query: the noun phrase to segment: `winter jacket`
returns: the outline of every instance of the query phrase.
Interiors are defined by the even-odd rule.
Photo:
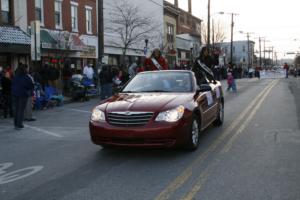
[[[12,83],[12,89],[11,91],[13,96],[20,97],[30,97],[32,96],[32,92],[34,88],[34,84],[33,81],[28,74],[18,74],[13,78]]]
[[[1,78],[1,82],[2,90],[3,95],[10,95],[11,93],[11,80],[8,78],[4,76],[4,77]]]

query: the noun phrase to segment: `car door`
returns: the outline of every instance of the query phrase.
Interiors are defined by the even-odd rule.
[[[217,115],[218,109],[218,100],[219,102],[217,95],[217,89],[218,91],[219,89],[218,94],[220,91],[217,84],[216,84],[212,82],[211,81],[209,85],[210,85],[212,89],[211,92],[211,101],[209,105],[208,116],[208,118],[209,122],[207,123],[210,123],[214,121]]]

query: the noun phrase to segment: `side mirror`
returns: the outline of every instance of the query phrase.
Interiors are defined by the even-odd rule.
[[[207,92],[212,90],[211,86],[207,84],[201,84],[197,89],[197,93],[203,92]]]

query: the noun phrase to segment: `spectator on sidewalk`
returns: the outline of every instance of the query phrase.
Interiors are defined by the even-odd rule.
[[[9,114],[9,117],[13,117],[12,101],[11,90],[11,80],[10,75],[8,71],[6,71],[5,70],[4,75],[1,74],[4,74],[0,72],[0,77],[2,76],[1,80],[2,92],[3,98],[3,102],[4,118],[7,118]]]
[[[25,121],[36,121],[36,119],[37,118],[33,117],[33,100],[34,92],[34,88],[31,88],[33,89],[28,91],[29,97],[28,97],[25,109],[24,118]],[[33,76],[31,75],[32,73],[33,72],[27,74],[27,75],[30,79],[33,85],[35,84]]]
[[[20,129],[24,128],[23,122],[24,118],[24,114],[26,105],[28,99],[31,95],[31,93],[34,88],[33,82],[32,81],[28,75],[29,70],[27,65],[20,65],[16,71],[16,73],[12,81],[12,92],[14,108],[14,125],[16,130],[20,130]]]
[[[101,100],[103,100],[111,96],[112,96],[112,90],[113,80],[113,76],[111,71],[112,66],[106,65],[105,64],[102,68],[101,73],[100,71],[99,75],[101,90]]]
[[[289,65],[286,63],[284,63],[284,67],[286,74],[286,78],[288,78],[289,69]]]
[[[64,66],[62,73],[63,81],[63,90],[64,94],[68,94],[69,92],[70,87],[71,83],[71,78],[73,74],[72,75],[72,70],[70,66],[68,66],[70,65],[66,63]]]
[[[83,70],[83,75],[85,75],[88,79],[93,80],[94,76],[94,69],[93,69],[91,64],[89,64],[85,66]]]
[[[136,71],[138,66],[136,62],[133,62],[130,66],[128,70],[129,76],[129,78],[131,78],[135,76],[137,72],[138,71]]]
[[[49,70],[50,68],[48,64],[45,64],[40,70],[39,72],[41,76],[41,82],[42,88],[44,91],[45,87],[49,86],[50,82],[49,84],[50,79],[49,74],[50,76]]]
[[[60,77],[60,72],[57,66],[56,68],[54,65],[52,65],[50,66],[48,71],[49,75],[48,78],[49,76],[50,86],[51,86],[57,89],[58,85],[58,81]]]

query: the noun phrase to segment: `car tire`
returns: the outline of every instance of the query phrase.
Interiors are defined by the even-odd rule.
[[[212,123],[216,126],[221,126],[223,124],[224,118],[224,103],[221,102],[219,105],[218,111],[217,113],[217,117],[215,121]]]
[[[191,151],[195,151],[198,147],[199,143],[200,132],[201,127],[200,120],[196,115],[193,115],[192,120],[189,131],[188,140],[186,147],[187,149]]]

